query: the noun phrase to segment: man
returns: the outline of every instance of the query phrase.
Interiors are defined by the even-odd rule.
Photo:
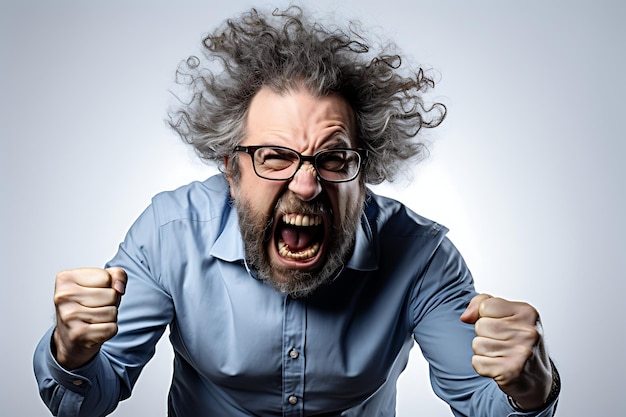
[[[175,357],[168,407],[170,416],[394,416],[396,381],[407,362],[410,349],[416,340],[430,365],[433,388],[457,416],[553,416],[560,387],[559,376],[546,351],[537,310],[526,304],[475,293],[471,274],[441,225],[418,216],[398,202],[373,194],[364,185],[392,178],[406,163],[422,156],[423,146],[416,137],[422,127],[436,127],[446,115],[442,105],[425,106],[422,95],[433,84],[421,70],[404,72],[399,57],[384,50],[373,56],[365,40],[353,30],[328,29],[307,19],[298,7],[267,15],[252,10],[204,38],[208,65],[193,56],[179,70],[180,81],[191,86],[193,99],[172,114],[172,126],[206,159],[220,164],[223,174],[158,195],[129,231],[116,256],[103,269],[87,268],[58,273],[54,297],[58,322],[42,339],[35,352],[35,370],[43,399],[56,416],[106,416],[128,395],[168,324]]]

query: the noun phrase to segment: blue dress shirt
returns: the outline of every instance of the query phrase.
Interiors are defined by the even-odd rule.
[[[552,416],[552,406],[537,413],[516,413],[493,380],[478,376],[471,366],[473,328],[458,319],[475,293],[472,277],[460,254],[445,236],[447,229],[414,213],[400,203],[368,192],[368,199],[356,237],[354,253],[335,280],[305,299],[294,299],[261,282],[246,265],[236,211],[229,200],[228,184],[221,174],[202,182],[195,182],[174,191],[159,194],[131,228],[115,257],[106,265],[123,267],[128,275],[127,289],[119,309],[119,333],[103,345],[99,354],[83,368],[65,371],[55,360],[51,350],[51,328],[35,351],[34,366],[42,397],[55,416],[101,416],[111,412],[121,400],[127,398],[142,369],[155,352],[155,345],[168,325],[174,353],[174,372],[168,401],[169,415],[178,417],[209,416],[246,417],[251,416],[395,416],[397,378],[405,366],[415,339],[429,364],[433,390],[450,405],[454,416]]]

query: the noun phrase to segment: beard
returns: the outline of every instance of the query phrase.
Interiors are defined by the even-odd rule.
[[[344,218],[340,219],[340,224],[335,224],[330,202],[323,193],[313,201],[305,202],[299,199],[291,191],[286,191],[278,200],[272,213],[266,214],[254,210],[249,202],[236,190],[235,206],[237,210],[240,228],[248,264],[256,270],[259,279],[268,284],[280,292],[289,294],[292,298],[299,298],[308,296],[321,286],[333,280],[345,263],[353,248],[356,232],[360,219],[365,197],[364,184],[361,184],[361,189],[360,197],[350,202]],[[289,212],[305,214],[327,214],[325,218],[330,219],[333,223],[324,237],[325,247],[321,264],[310,270],[289,268],[272,263],[268,251],[268,246],[272,240],[273,224],[276,212],[279,207]]]

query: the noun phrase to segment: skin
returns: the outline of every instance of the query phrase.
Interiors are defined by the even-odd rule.
[[[240,175],[237,183],[228,175],[232,197],[236,200],[242,200],[251,211],[272,217],[274,228],[279,225],[284,214],[290,215],[299,214],[296,208],[300,202],[309,202],[322,197],[331,210],[321,214],[326,233],[319,252],[311,258],[297,259],[281,256],[274,232],[267,243],[266,252],[273,267],[272,277],[278,281],[289,280],[289,273],[284,270],[315,270],[326,258],[331,224],[341,230],[342,220],[361,207],[365,192],[358,180],[341,183],[320,183],[312,165],[306,161],[290,181],[269,181],[258,177],[255,173],[250,158],[243,155],[238,159]],[[313,155],[320,150],[336,147],[357,147],[355,123],[352,109],[344,99],[337,95],[315,98],[302,89],[280,94],[275,93],[268,88],[262,88],[251,101],[247,118],[246,130],[247,134],[240,144],[244,146],[259,145],[272,145],[289,147],[305,155]],[[228,171],[228,159],[225,165]]]
[[[513,302],[482,294],[475,297],[460,318],[464,322],[475,325],[476,336],[472,346],[474,353],[472,363],[477,373],[491,378],[524,409],[532,410],[542,406],[550,391],[552,378],[549,360],[544,344],[538,312],[527,303]],[[349,104],[339,96],[315,98],[303,90],[292,91],[279,95],[263,87],[252,100],[247,119],[247,134],[240,145],[278,145],[292,148],[304,155],[312,155],[320,150],[335,146],[357,147],[354,116]],[[54,299],[57,315],[57,325],[53,337],[55,358],[65,369],[75,369],[87,363],[99,350],[102,344],[116,334],[118,307],[126,285],[126,273],[120,268],[81,268],[57,274]],[[228,175],[232,198],[243,199],[251,210],[274,218],[274,228],[284,213],[295,214],[289,207],[299,207],[299,202],[310,202],[324,194],[324,201],[333,209],[323,214],[324,227],[328,230],[331,224],[341,225],[341,221],[363,201],[364,191],[358,180],[337,184],[319,183],[313,167],[306,162],[291,181],[269,181],[260,178],[255,174],[249,157],[243,155],[239,160],[240,179],[237,183]],[[328,242],[322,242],[320,250],[311,258],[297,259],[282,256],[277,249],[276,234],[272,233],[265,249],[278,281],[290,279],[289,270],[316,270],[327,255]],[[227,171],[230,162],[225,159]]]
[[[464,322],[475,325],[476,336],[472,345],[474,353],[471,363],[478,374],[494,379],[502,391],[514,399],[522,409],[531,410],[540,408],[548,397],[552,383],[552,374],[550,362],[544,342],[539,315],[535,308],[524,302],[513,302],[485,294],[481,294],[474,297],[460,319]]]
[[[56,352],[55,356],[60,365],[69,370],[78,368],[86,363],[97,354],[102,344],[114,336],[117,332],[117,311],[122,296],[125,290],[127,277],[125,271],[120,268],[101,269],[97,268],[81,268],[68,271],[63,271],[57,274],[55,287],[54,300],[56,311],[57,325],[53,334],[53,339]]]

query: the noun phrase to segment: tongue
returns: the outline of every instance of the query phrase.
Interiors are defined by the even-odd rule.
[[[313,239],[315,231],[315,228],[311,228],[307,227],[306,228],[300,227],[298,228],[294,227],[284,226],[281,231],[281,236],[283,240],[288,246],[291,251],[298,251],[308,247]]]

